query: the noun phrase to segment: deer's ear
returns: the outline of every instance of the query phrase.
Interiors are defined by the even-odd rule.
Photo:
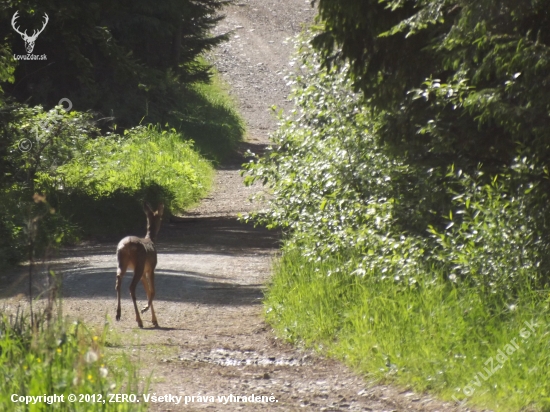
[[[164,205],[165,204],[161,203],[158,205],[157,212],[158,216],[161,216],[162,217],[164,210]]]
[[[154,213],[151,206],[148,202],[143,202],[143,208],[145,213],[147,214],[151,213],[152,214]]]

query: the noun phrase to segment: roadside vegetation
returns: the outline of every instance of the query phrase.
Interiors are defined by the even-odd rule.
[[[297,64],[302,69],[288,80],[294,83],[296,110],[283,119],[268,153],[247,166],[247,184],[260,180],[272,188],[269,210],[247,217],[272,227],[281,227],[287,232],[282,257],[275,267],[275,275],[265,301],[267,319],[288,341],[313,347],[347,362],[370,378],[437,394],[444,399],[497,410],[546,410],[550,408],[548,327],[550,319],[549,278],[549,151],[546,83],[550,42],[545,36],[547,3],[415,1],[319,1],[321,25],[299,42]]]
[[[243,124],[223,86],[204,57],[205,53],[227,39],[227,35],[213,36],[210,30],[224,17],[218,12],[229,2],[224,0],[184,1],[85,2],[24,0],[0,2],[0,199],[0,271],[8,273],[11,267],[27,260],[29,293],[37,288],[33,283],[33,262],[51,257],[60,246],[99,236],[118,237],[143,229],[142,202],[164,203],[168,213],[179,213],[197,202],[209,192],[214,173],[213,165],[228,155],[243,137]],[[29,397],[50,394],[102,395],[104,401],[108,393],[137,393],[136,367],[130,360],[104,355],[106,332],[94,334],[82,323],[71,324],[59,313],[32,311],[34,299],[30,296],[30,305],[0,309],[0,403],[10,410],[138,410],[143,406],[126,402],[114,404],[85,400],[81,403],[48,405],[44,400],[32,406],[23,406],[8,398],[14,393]],[[16,31],[31,33],[42,29],[31,51]],[[32,53],[48,59],[17,59],[13,57]],[[53,287],[39,292],[40,296],[55,291]],[[4,286],[14,280],[3,275]],[[58,299],[48,299],[50,307]],[[24,306],[31,313],[21,312]]]
[[[33,325],[27,315],[18,312],[10,316],[3,314],[0,320],[0,378],[2,385],[0,400],[5,411],[47,411],[51,410],[68,411],[144,411],[144,402],[119,402],[110,402],[111,398],[109,394],[123,394],[132,399],[137,399],[136,394],[146,392],[146,387],[142,387],[135,376],[139,366],[128,357],[110,353],[106,347],[108,340],[108,327],[96,334],[80,322],[70,322],[62,317],[61,313],[52,313],[53,306],[35,313]],[[76,396],[72,401],[70,395]]]

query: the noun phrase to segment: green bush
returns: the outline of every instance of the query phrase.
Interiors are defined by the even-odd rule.
[[[492,177],[490,183],[484,183],[483,172],[481,167],[475,176],[471,176],[450,170],[448,177],[456,180],[454,196],[452,200],[452,208],[448,217],[449,223],[444,230],[438,230],[431,226],[429,230],[437,240],[438,246],[434,248],[432,254],[435,259],[443,264],[448,279],[459,284],[464,281],[470,286],[476,287],[479,293],[487,295],[496,294],[510,298],[521,288],[540,289],[548,286],[549,261],[547,251],[549,247],[545,217],[548,212],[548,207],[540,204],[540,192],[534,184],[528,182],[525,173],[530,174],[536,167],[526,158],[517,158],[512,168],[514,172],[507,174],[499,174]]]
[[[54,177],[41,174],[38,178],[39,183],[52,185],[58,190],[62,189],[69,192],[74,189],[98,197],[108,196],[118,190],[136,192],[145,187],[157,186],[164,188],[171,198],[165,199],[168,207],[174,211],[180,211],[199,200],[207,191],[214,171],[209,162],[202,158],[194,151],[192,142],[184,141],[181,135],[173,131],[163,131],[155,127],[139,127],[128,131],[123,136],[109,135],[88,141],[76,157],[58,168]]]
[[[56,205],[44,200],[49,200],[51,193],[41,193],[46,196],[34,197],[39,188],[37,182],[38,177],[54,174],[59,165],[65,164],[81,151],[87,141],[94,138],[98,133],[92,122],[90,115],[77,112],[68,113],[60,107],[45,112],[41,106],[32,108],[16,106],[7,109],[2,127],[6,141],[6,149],[2,156],[3,173],[0,179],[0,230],[5,235],[0,242],[0,255],[6,263],[16,263],[24,257],[29,258],[29,246],[32,241],[35,257],[43,254],[50,246],[57,245],[62,241],[69,242],[76,240],[76,229],[67,217],[55,212]]]
[[[264,157],[246,165],[248,172],[245,182],[261,181],[270,186],[273,194],[268,212],[252,216],[269,226],[280,226],[290,231],[289,246],[299,245],[305,256],[317,261],[330,253],[341,256],[361,254],[361,262],[343,259],[342,269],[354,274],[414,283],[418,267],[432,266],[455,270],[459,260],[472,266],[460,270],[459,278],[487,286],[486,293],[490,295],[532,281],[532,285],[542,286],[547,276],[547,264],[543,264],[548,243],[546,219],[550,211],[536,182],[548,171],[531,159],[518,158],[511,172],[493,177],[484,175],[482,167],[474,180],[461,172],[441,175],[428,164],[412,165],[392,151],[378,136],[379,117],[361,97],[353,93],[344,71],[336,69],[321,69],[309,45],[302,42],[302,61],[307,69],[295,77],[294,101],[299,109],[283,121],[280,128],[273,137],[273,145]],[[473,250],[467,249],[469,232],[475,231]],[[445,230],[453,239],[453,246],[447,247]],[[473,270],[473,259],[478,259],[479,268]],[[516,264],[527,270],[519,274]],[[453,228],[448,219],[459,221]],[[489,259],[489,255],[503,257]]]

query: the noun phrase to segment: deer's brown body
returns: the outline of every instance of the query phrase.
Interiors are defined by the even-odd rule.
[[[141,280],[147,295],[148,303],[143,309],[142,314],[150,308],[152,315],[152,322],[154,326],[158,325],[153,306],[153,300],[155,296],[154,276],[154,272],[157,262],[157,253],[155,247],[154,241],[160,228],[160,224],[164,208],[162,203],[159,205],[158,210],[154,212],[149,204],[145,202],[144,209],[147,216],[147,233],[145,238],[130,236],[123,238],[119,243],[117,249],[117,256],[118,264],[116,284],[117,298],[118,302],[116,320],[120,320],[121,314],[121,297],[120,293],[122,278],[128,269],[133,269],[134,275],[130,287],[130,293],[133,301],[137,322],[139,327],[144,327],[137,306],[135,290],[140,280]]]

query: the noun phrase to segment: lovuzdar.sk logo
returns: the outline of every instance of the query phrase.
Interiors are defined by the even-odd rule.
[[[49,20],[48,14],[44,13],[44,19],[42,28],[39,30],[33,30],[33,35],[28,35],[26,29],[23,33],[18,26],[16,26],[18,17],[19,17],[17,10],[13,15],[11,23],[14,30],[21,36],[25,43],[25,47],[28,55],[14,55],[15,60],[47,60],[47,56],[45,54],[41,55],[36,55],[32,53],[34,49],[35,43],[38,37],[42,32],[45,28]]]

